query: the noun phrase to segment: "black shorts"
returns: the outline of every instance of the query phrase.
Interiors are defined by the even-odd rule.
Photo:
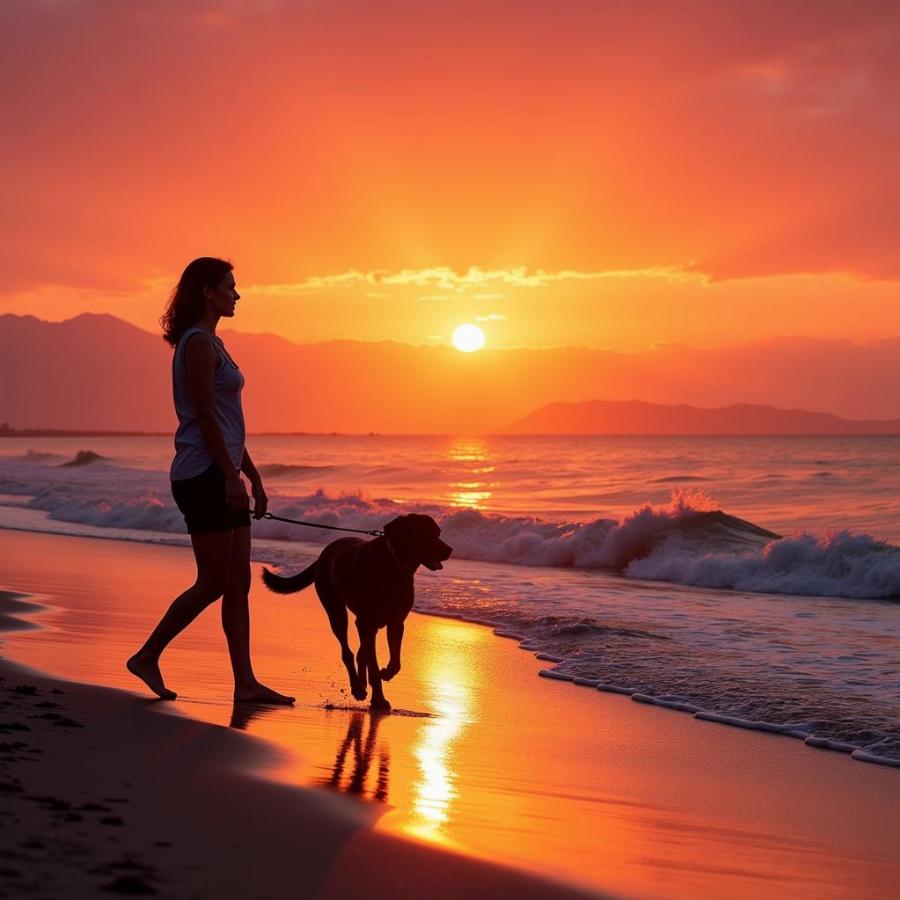
[[[249,510],[238,511],[229,506],[226,500],[226,489],[225,476],[215,463],[199,475],[186,479],[171,481],[172,494],[179,509],[184,516],[188,531],[192,534],[226,531],[251,525]]]

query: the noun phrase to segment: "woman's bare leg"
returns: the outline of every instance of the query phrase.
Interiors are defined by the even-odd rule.
[[[206,608],[223,595],[227,582],[233,546],[233,531],[191,534],[197,570],[195,583],[175,599],[141,649],[127,661],[127,668],[144,682],[155,694],[164,699],[174,699],[176,694],[165,686],[159,667],[159,658],[166,646]]]
[[[294,698],[279,693],[261,684],[254,675],[250,655],[250,623],[248,599],[251,575],[250,563],[251,527],[235,528],[232,548],[231,565],[222,601],[222,624],[227,639],[235,683],[234,697],[236,701],[279,704],[289,704],[294,702]]]

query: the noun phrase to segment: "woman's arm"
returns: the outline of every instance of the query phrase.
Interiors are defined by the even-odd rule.
[[[249,500],[238,469],[231,460],[221,429],[215,416],[215,399],[214,384],[215,370],[218,363],[218,355],[209,338],[199,335],[189,339],[185,352],[185,360],[191,388],[191,395],[199,427],[211,456],[226,478],[226,498],[228,503],[237,508],[247,508]]]
[[[261,477],[253,462],[248,450],[245,447],[243,455],[241,469],[251,483],[251,487],[254,503],[254,518],[260,519],[266,513],[268,500],[267,496],[263,488]]]
[[[241,467],[242,472],[246,475],[251,484],[257,482],[261,482],[261,477],[250,456],[248,449],[245,447],[242,460]]]

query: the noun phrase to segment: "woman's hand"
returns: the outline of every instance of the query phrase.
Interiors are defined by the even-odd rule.
[[[234,471],[226,477],[226,503],[233,509],[237,511],[243,511],[248,509],[249,505],[249,500],[244,483],[238,471]]]
[[[263,488],[262,481],[258,477],[251,482],[251,488],[254,504],[253,515],[255,519],[261,519],[265,514],[267,510],[268,498]]]

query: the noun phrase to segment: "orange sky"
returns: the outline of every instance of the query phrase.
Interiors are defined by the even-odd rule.
[[[380,2],[256,0],[123,3],[114,0],[8,0],[0,10],[5,49],[0,62],[0,195],[0,310],[60,320],[83,311],[111,313],[153,329],[167,290],[191,256],[214,253],[232,258],[243,297],[235,328],[271,332],[302,342],[342,337],[420,343],[446,341],[455,324],[478,318],[492,347],[581,345],[631,350],[671,342],[710,346],[781,335],[869,338],[900,334],[900,178],[900,5],[893,2],[780,0],[687,2]]]

